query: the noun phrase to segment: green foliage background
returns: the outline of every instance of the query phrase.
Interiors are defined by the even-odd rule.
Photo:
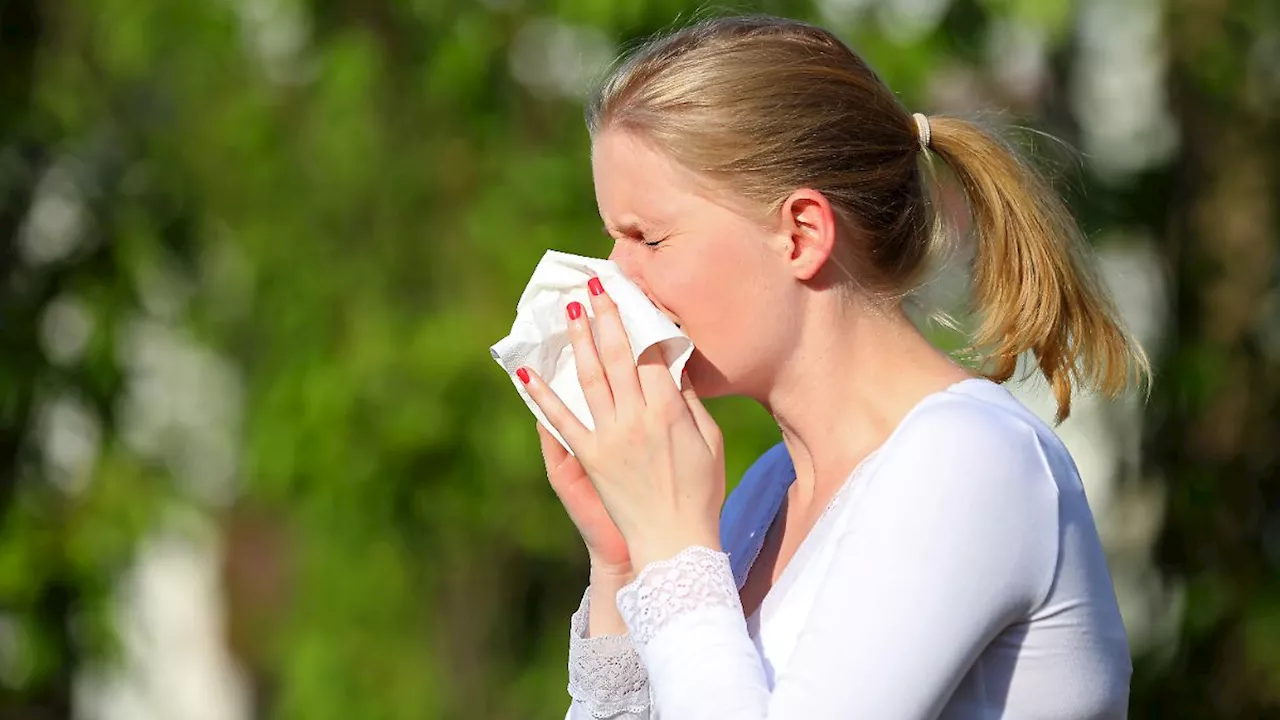
[[[532,91],[513,76],[513,44],[532,20],[594,28],[614,49],[699,10],[683,0],[279,0],[275,1],[7,0],[0,8],[0,609],[11,640],[0,653],[0,716],[21,719],[70,717],[75,671],[115,657],[111,584],[130,564],[140,539],[157,527],[215,525],[227,548],[228,640],[253,676],[263,718],[554,718],[565,712],[565,628],[585,579],[585,554],[543,478],[531,418],[486,352],[505,333],[522,283],[545,248],[602,256],[579,99]],[[1151,0],[1161,5],[1170,43],[1170,89],[1183,149],[1172,161],[1118,184],[1105,184],[1088,167],[1070,179],[1073,199],[1090,233],[1139,229],[1155,233],[1174,291],[1171,328],[1148,416],[1144,466],[1169,489],[1161,563],[1170,576],[1189,582],[1178,644],[1138,663],[1133,717],[1259,717],[1280,711],[1280,586],[1277,563],[1280,392],[1275,345],[1278,170],[1275,56],[1258,53],[1280,35],[1280,10],[1264,0]],[[909,40],[893,39],[865,12],[835,26],[913,106],[923,107],[938,68],[982,65],[983,40],[994,23],[1012,19],[1043,30],[1051,45],[1051,88],[1042,104],[1011,109],[1022,120],[1074,141],[1079,128],[1065,101],[1081,4],[1072,0],[956,0],[935,30]],[[128,348],[147,329],[161,328],[221,359],[165,387],[231,427],[235,462],[228,490],[210,490],[187,477],[207,464],[193,429],[167,425],[149,445],[130,438],[129,388],[140,371]],[[38,444],[43,402],[72,397],[98,427],[95,461],[76,472],[50,469]],[[25,229],[50,193],[83,204],[71,251],[37,262],[23,248]],[[762,411],[740,400],[712,406],[730,442],[730,477],[737,476],[777,434]],[[93,331],[72,360],[52,358],[41,333],[51,304],[69,296],[89,309]],[[778,0],[738,8],[816,19],[811,2]]]

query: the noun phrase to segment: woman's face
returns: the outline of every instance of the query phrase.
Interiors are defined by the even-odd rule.
[[[793,348],[800,325],[792,314],[798,310],[797,284],[788,263],[786,234],[780,233],[714,193],[696,175],[630,134],[607,129],[594,140],[592,157],[595,191],[600,214],[615,245],[610,257],[648,296],[654,303],[690,336],[697,348],[687,367],[692,381],[702,397],[759,393],[789,346]]]

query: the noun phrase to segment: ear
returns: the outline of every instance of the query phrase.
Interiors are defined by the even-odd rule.
[[[837,234],[836,220],[832,205],[822,193],[811,189],[797,189],[784,201],[779,211],[780,233],[786,241],[787,259],[796,278],[803,280],[809,280],[818,274],[834,251]]]

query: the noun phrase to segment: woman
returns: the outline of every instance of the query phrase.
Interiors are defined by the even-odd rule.
[[[588,110],[598,208],[615,243],[611,257],[697,344],[680,389],[657,358],[633,359],[614,307],[597,280],[589,285],[597,338],[578,303],[567,306],[581,381],[597,427],[587,431],[533,372],[516,373],[575,455],[542,432],[550,480],[591,551],[592,582],[572,625],[569,717],[728,718],[1123,718],[1131,669],[1127,644],[1098,536],[1073,460],[1052,432],[997,384],[1011,376],[1017,356],[1030,352],[1055,392],[1061,419],[1079,387],[1114,394],[1146,373],[1145,358],[1125,334],[1087,265],[1083,242],[1062,202],[1000,142],[963,120],[910,114],[856,55],[823,29],[771,17],[709,20],[649,44],[620,66]],[[986,377],[975,375],[930,345],[901,309],[902,297],[919,285],[942,240],[929,201],[929,160],[943,161],[967,197],[976,247],[972,286]],[[776,418],[784,440],[755,464],[726,503],[720,433],[697,398],[727,394],[754,397]]]

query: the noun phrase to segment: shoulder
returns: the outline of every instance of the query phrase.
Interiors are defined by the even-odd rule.
[[[1004,404],[964,393],[944,392],[928,397],[907,416],[886,444],[886,454],[899,459],[913,458],[915,462],[936,464],[941,468],[959,462],[958,470],[971,467],[990,470],[1009,465],[1031,465],[1049,474],[1045,453],[1045,437],[1053,435],[1035,417],[1010,400]]]
[[[1028,412],[1021,412],[1015,401],[997,402],[965,393],[943,392],[926,399],[909,414],[882,448],[873,475],[878,491],[918,503],[928,497],[941,508],[950,504],[973,511],[1006,512],[1014,507],[1046,520],[1056,519],[1059,477],[1046,451],[1046,443],[1052,440],[1052,432],[1037,426],[1038,420]]]
[[[845,522],[851,539],[872,540],[859,546],[883,546],[892,563],[920,565],[938,573],[941,565],[963,570],[970,577],[1005,587],[1021,608],[1032,607],[1047,595],[1056,571],[1060,531],[1058,478],[1045,453],[1045,442],[1032,414],[1023,415],[1013,400],[995,402],[963,393],[945,392],[932,396],[911,412],[880,450],[865,479],[861,502]],[[945,537],[945,549],[936,546]]]
[[[1010,397],[1007,402],[998,402],[990,396],[949,390],[927,396],[903,421],[901,427],[902,434],[919,436],[930,433],[938,434],[937,441],[944,441],[943,434],[968,440],[997,438],[1010,439],[1021,437],[1033,439],[1037,434],[1036,420]],[[996,391],[1008,398],[1006,390],[996,387]]]
[[[789,485],[791,469],[791,459],[783,442],[778,442],[762,454],[750,465],[737,485],[727,498],[724,507],[724,515],[735,517],[743,506],[753,504],[756,499],[763,495],[772,494],[777,484],[785,482]]]
[[[779,442],[764,453],[751,465],[726,499],[721,512],[722,543],[736,543],[738,534],[751,532],[759,525],[769,521],[794,477],[790,456],[783,443]]]
[[[726,500],[721,512],[720,533],[722,547],[729,554],[736,583],[741,585],[759,546],[764,529],[768,526],[794,476],[789,454],[782,443],[778,443],[763,454],[752,464]]]

